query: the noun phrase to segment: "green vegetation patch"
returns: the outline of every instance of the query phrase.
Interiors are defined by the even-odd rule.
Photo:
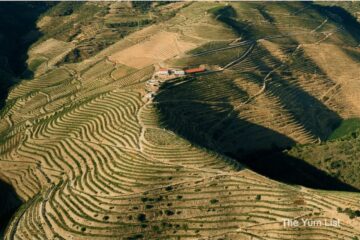
[[[28,69],[33,72],[35,72],[39,66],[47,60],[46,58],[40,57],[39,58],[31,59],[28,65]]]
[[[213,50],[221,48],[228,47],[230,42],[231,41],[213,41],[204,44],[199,47],[188,52],[190,54],[196,54],[211,50]]]
[[[72,14],[73,12],[78,10],[84,3],[85,2],[80,2],[74,1],[76,2],[61,2],[57,4],[46,13],[50,16],[67,16]]]
[[[360,167],[359,163],[360,155],[360,130],[355,131],[355,128],[346,128],[349,130],[341,132],[342,137],[334,138],[330,141],[314,144],[298,145],[286,152],[291,156],[303,160],[342,182],[354,187],[360,189]]]
[[[149,1],[134,1],[133,3],[132,1],[132,6],[136,9],[140,10],[142,12],[148,12],[151,8],[151,6],[153,2]]]
[[[360,217],[360,210],[355,210],[348,208],[343,209],[339,207],[337,210],[339,213],[344,213],[348,215],[350,219],[354,219],[355,218]]]
[[[360,129],[360,119],[358,118],[350,118],[352,119],[347,119],[342,121],[339,127],[335,129],[329,137],[328,139],[330,140],[334,140],[342,137],[346,135],[356,131],[358,129]]]
[[[215,66],[215,65],[223,67],[242,56],[249,46],[239,46],[235,48],[227,49],[219,51],[211,52],[202,55],[196,56],[191,56],[178,59],[174,59],[170,61],[170,65],[185,67],[194,66],[198,66],[202,64],[206,64],[211,66]],[[192,53],[203,53],[208,50],[203,51],[204,47],[203,46],[194,50]],[[214,50],[218,48],[209,49],[209,46],[205,46],[209,50]]]
[[[172,145],[181,144],[183,141],[177,136],[165,130],[161,129],[152,128],[148,128],[145,132],[145,138],[159,145]]]

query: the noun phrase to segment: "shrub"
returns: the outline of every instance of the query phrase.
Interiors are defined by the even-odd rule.
[[[174,215],[174,212],[171,210],[165,210],[165,214],[168,216]]]
[[[142,213],[140,214],[139,214],[137,218],[139,220],[137,221],[144,222],[146,221],[146,215]]]
[[[84,3],[85,2],[61,2],[58,4],[49,11],[51,16],[66,16],[70,15],[76,10],[80,8]]]
[[[167,191],[172,191],[173,189],[173,187],[171,186],[169,186],[164,189]]]

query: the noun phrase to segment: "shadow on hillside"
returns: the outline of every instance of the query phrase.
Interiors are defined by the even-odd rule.
[[[8,184],[0,180],[0,233],[0,240],[1,238],[2,240],[5,229],[7,226],[11,218],[16,211],[20,206],[22,202],[12,187]]]
[[[233,111],[232,106],[228,104],[230,100],[225,91],[209,87],[216,82],[220,82],[219,77],[212,82],[212,75],[205,79],[196,79],[176,86],[176,81],[163,84],[160,92],[156,95],[155,100],[163,126],[173,131],[197,145],[222,153],[235,159],[259,173],[278,181],[314,188],[332,190],[357,191],[353,187],[341,182],[302,160],[291,157],[282,152],[285,148],[289,148],[295,144],[293,140],[268,128],[249,122],[239,117],[239,112]],[[300,97],[308,100],[319,109],[318,113],[325,112],[337,116],[314,98],[310,96],[303,90],[292,87],[297,91],[301,92]],[[216,96],[218,101],[224,102],[219,104],[212,102],[207,103],[205,96]],[[301,119],[312,121],[314,116],[307,116],[305,110]],[[232,90],[238,86],[227,84],[225,77],[222,84]],[[217,126],[215,132],[213,126]]]
[[[330,109],[320,101],[308,93],[298,86],[299,80],[299,74],[316,73],[317,76],[326,76],[326,74],[309,58],[302,53],[295,55],[292,64],[283,66],[283,71],[287,71],[287,73],[275,72],[268,76],[268,80],[266,86],[266,92],[274,95],[281,104],[299,125],[303,126],[304,129],[321,140],[327,140],[333,131],[340,125],[342,118],[335,112]],[[269,51],[259,46],[256,47],[263,53],[260,55],[250,55],[246,61],[249,61],[260,70],[263,74],[256,76],[252,73],[253,77],[246,79],[260,86],[263,86],[264,78],[267,73],[279,66],[281,66],[282,63],[275,59]],[[231,69],[241,72],[244,71],[240,64],[239,66],[235,66]],[[298,44],[295,39],[289,38],[290,41],[297,46]],[[269,66],[268,62],[272,62],[273,66]],[[322,81],[325,79],[320,79],[317,81]],[[331,81],[327,79],[326,81]]]
[[[294,68],[292,65],[282,67],[286,70],[289,70],[286,77],[277,73],[270,74],[270,80],[266,86],[267,91],[276,96],[284,108],[289,112],[296,122],[312,135],[323,141],[328,139],[331,134],[340,124],[342,119],[337,113],[332,111],[314,97],[298,87],[299,81],[299,77],[296,73],[304,74],[304,79],[313,77],[308,73],[312,73],[315,76],[320,76],[319,81],[323,81],[325,77],[320,77],[327,75],[308,57],[301,52],[291,61],[297,61]],[[246,70],[242,68],[243,62],[247,62],[251,64],[257,72],[261,72],[266,74],[246,73],[253,76],[248,79],[262,88],[265,75],[278,66],[282,65],[282,62],[272,56],[270,52],[258,44],[256,47],[258,50],[258,54],[256,48],[245,61],[231,67],[232,70],[241,72]],[[360,24],[350,14],[340,7],[334,7],[322,6],[311,3],[310,2],[300,6],[304,9],[310,8],[316,11],[325,18],[328,18],[332,24],[341,25],[345,28],[347,34],[350,34],[358,43],[360,28]],[[222,14],[217,19],[232,28],[242,36],[251,39],[257,37],[262,38],[267,35],[251,34],[257,32],[256,26],[251,26],[243,27],[247,24],[230,16],[237,14]],[[290,46],[299,46],[300,42],[288,35],[285,42]],[[222,9],[223,12],[235,11],[231,6]],[[275,26],[273,35],[282,35]],[[265,7],[256,3],[253,8]],[[330,82],[330,79],[325,80]]]
[[[27,67],[26,61],[28,57],[27,53],[29,48],[41,35],[36,26],[36,22],[41,13],[42,13],[50,6],[44,2],[40,3],[20,2],[2,2],[0,10],[0,86],[1,84],[0,93],[0,110],[4,106],[8,93],[9,89],[16,83],[18,78],[31,78],[33,74],[31,70]]]
[[[34,75],[28,68],[26,61],[28,57],[27,53],[29,48],[41,35],[36,26],[36,22],[41,13],[45,11],[50,6],[44,2],[40,3],[20,2],[2,2],[0,10],[0,110],[4,107],[9,89],[16,83],[18,78],[30,78]],[[4,231],[11,217],[22,203],[11,186],[4,182],[0,181],[0,239],[3,238]]]
[[[292,147],[295,143],[292,139],[266,127],[248,121],[240,114],[246,112],[240,109],[234,109],[230,102],[242,102],[247,93],[239,85],[231,83],[238,77],[229,76],[227,72],[209,75],[205,77],[196,77],[191,81],[178,85],[175,81],[164,84],[155,99],[164,127],[168,128],[197,145],[222,153],[235,159],[259,173],[279,181],[320,189],[333,190],[359,191],[353,187],[342,182],[302,160],[287,155],[284,150]],[[302,82],[314,76],[316,81],[322,81],[326,85],[329,80],[325,73],[308,57],[303,52],[298,51],[290,63],[283,65],[264,48],[259,43],[255,50],[242,62],[231,67],[230,74],[239,74],[240,78],[245,79],[262,89],[265,75],[275,68],[282,66],[280,70],[270,75],[265,88],[270,97],[274,97],[292,117],[291,121],[296,123],[313,136],[321,140],[326,140],[342,121],[341,117],[316,98],[300,87]],[[346,32],[342,33],[346,37],[350,35],[358,43],[360,26],[352,16],[340,7],[327,7],[309,3],[310,7],[329,18],[331,22],[343,26]],[[217,19],[235,30],[242,36],[249,38],[265,36],[252,33],[257,31],[248,26],[244,27],[247,22],[240,22],[228,16],[233,14],[222,14]],[[290,46],[298,46],[299,44],[295,38],[288,36],[286,43]],[[255,71],[249,71],[241,66],[254,66]],[[261,109],[255,122],[262,122],[261,115]],[[276,119],[286,125],[287,119],[280,119],[278,115]],[[224,11],[235,10],[228,6]],[[278,29],[274,28],[275,35],[279,34]],[[294,49],[289,49],[291,54]],[[300,77],[306,78],[301,81]],[[243,110],[248,107],[244,105]]]
[[[273,151],[257,151],[251,154],[241,157],[241,162],[250,168],[263,175],[275,180],[290,184],[295,184],[315,189],[360,192],[360,190],[339,180],[329,175],[323,171],[302,160],[288,155],[281,151],[271,150]],[[228,153],[228,156],[238,159],[237,154]]]
[[[311,6],[315,8],[324,18],[329,18],[329,20],[339,25],[352,37],[355,44],[352,46],[357,47],[360,43],[360,24],[356,18],[343,8],[339,6],[324,6],[311,3]],[[348,44],[352,43],[349,41],[347,41],[347,45]],[[348,40],[350,39],[345,39]]]

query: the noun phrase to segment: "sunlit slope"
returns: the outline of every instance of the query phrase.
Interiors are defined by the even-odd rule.
[[[297,142],[310,142],[327,136],[336,122],[343,116],[358,114],[352,106],[340,88],[334,88],[337,95],[326,102],[320,96],[336,84],[325,73],[319,75],[320,66],[304,63],[310,59],[296,43],[282,50],[281,41],[261,40],[239,47],[237,53],[219,54],[225,61],[207,57],[208,62],[194,60],[193,65],[207,64],[209,69],[221,69],[227,60],[234,61],[245,52],[249,52],[242,61],[223,71],[207,75],[165,83],[154,102],[144,102],[145,82],[151,78],[157,64],[188,66],[187,58],[204,46],[226,46],[240,37],[241,32],[213,15],[214,7],[225,7],[222,3],[194,3],[182,8],[172,19],[137,31],[82,62],[63,64],[64,52],[71,53],[74,44],[57,40],[42,41],[30,51],[30,60],[42,55],[49,64],[39,65],[33,79],[23,81],[10,92],[6,108],[1,113],[0,177],[13,185],[20,197],[27,201],[14,216],[7,229],[5,239],[250,239],[305,239],[353,239],[360,234],[360,220],[338,210],[348,208],[356,212],[360,207],[360,198],[358,194],[312,190],[273,181],[246,168],[234,160],[219,153],[235,152],[242,145],[243,151],[256,149],[261,145],[250,145],[258,140],[264,147],[285,146]],[[283,220],[303,217],[315,220],[341,219],[341,227],[295,228],[283,227]],[[159,36],[168,37],[177,49],[169,48],[166,42],[156,46],[161,58],[144,54],[138,50],[150,52],[149,41],[159,40]],[[233,4],[236,11],[240,9],[252,16],[252,6]],[[305,118],[306,107],[316,103],[316,112]],[[307,82],[303,72],[315,77]],[[124,52],[135,58],[121,59]],[[319,114],[325,115],[325,123],[318,120]],[[298,64],[286,65],[291,59]],[[267,134],[259,135],[258,129]],[[47,49],[59,50],[51,53]],[[245,135],[250,142],[244,142]],[[294,9],[302,7],[295,4]]]
[[[263,239],[303,239],[304,233],[310,239],[352,239],[359,234],[359,220],[351,219],[346,214],[338,213],[337,209],[356,208],[359,198],[350,194],[320,194],[298,188],[290,187],[270,181],[246,170],[235,174],[223,174],[194,181],[187,181],[142,192],[129,194],[104,195],[87,193],[67,181],[62,182],[32,199],[26,209],[21,209],[13,220],[8,233],[8,238],[14,238],[18,239],[31,237],[49,239],[114,239],[114,237],[124,239],[208,239],[216,239],[220,238],[231,239],[247,239],[251,237]],[[303,218],[330,222],[335,217],[341,221],[341,228],[334,228],[322,226],[318,227],[287,228],[283,226],[284,219]]]

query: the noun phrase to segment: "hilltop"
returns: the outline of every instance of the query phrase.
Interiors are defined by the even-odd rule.
[[[128,2],[63,2],[50,6],[39,15],[35,23],[41,35],[28,47],[27,75],[10,90],[0,118],[0,179],[11,185],[23,203],[12,216],[5,231],[5,239],[278,239],[360,239],[360,205],[359,184],[356,178],[356,157],[358,153],[358,120],[360,116],[359,23],[356,18],[357,2],[353,6],[296,2],[281,3],[217,2],[132,3]],[[304,218],[316,221],[340,220],[341,227],[286,227],[284,221]],[[162,76],[160,72],[170,70],[175,74]],[[187,70],[179,75],[175,71]]]

